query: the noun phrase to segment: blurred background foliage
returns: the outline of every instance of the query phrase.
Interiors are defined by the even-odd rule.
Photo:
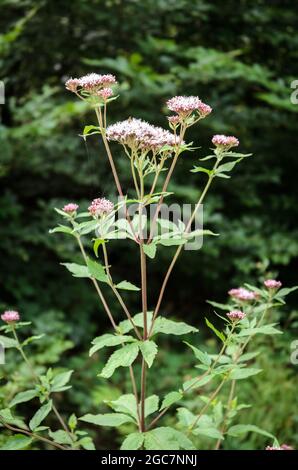
[[[63,405],[70,411],[75,407],[81,413],[97,410],[105,398],[118,395],[125,384],[120,372],[114,384],[107,385],[96,378],[101,359],[89,360],[86,352],[91,338],[109,327],[90,285],[84,280],[72,279],[59,262],[74,260],[78,254],[72,241],[62,235],[49,235],[48,230],[57,223],[57,214],[52,210],[71,200],[85,207],[93,197],[105,196],[115,200],[116,195],[105,152],[95,135],[85,143],[79,135],[85,124],[95,124],[94,114],[63,87],[67,78],[92,72],[113,73],[118,77],[120,98],[110,105],[110,123],[133,115],[166,127],[165,100],[176,94],[195,94],[214,108],[212,115],[193,128],[187,137],[200,149],[180,159],[170,189],[176,193],[173,201],[196,202],[204,177],[189,172],[196,160],[207,153],[213,133],[235,134],[241,141],[240,151],[253,153],[253,157],[241,163],[234,172],[231,180],[217,180],[209,195],[205,209],[205,224],[221,236],[206,239],[201,252],[185,252],[178,263],[163,304],[163,312],[202,327],[200,341],[213,342],[203,328],[203,316],[213,314],[205,299],[225,300],[227,290],[242,283],[262,281],[265,273],[278,276],[287,285],[295,285],[298,253],[297,161],[295,154],[298,144],[297,121],[298,106],[290,103],[291,83],[297,77],[298,45],[296,5],[293,1],[236,0],[79,0],[54,2],[49,0],[1,0],[0,67],[7,102],[1,106],[0,143],[0,238],[1,308],[13,307],[19,309],[24,317],[34,322],[34,329],[47,333],[47,344],[35,351],[36,362],[41,365],[60,362],[76,369],[73,390]],[[245,402],[254,402],[253,408],[243,411],[243,422],[259,424],[290,444],[298,445],[297,422],[297,396],[294,380],[298,368],[290,365],[290,344],[297,334],[294,308],[298,297],[292,295],[289,306],[279,313],[286,332],[283,338],[262,346],[259,362],[266,371],[242,386],[240,392]],[[160,354],[159,379],[152,387],[158,387],[162,394],[170,385],[178,386],[192,364],[192,356],[181,343],[164,344],[165,352]],[[119,240],[109,246],[116,276],[138,282],[136,251],[128,244]],[[172,248],[164,248],[150,265],[149,303],[153,306],[163,274],[170,260]],[[115,146],[116,161],[125,190],[130,184],[127,160]],[[118,445],[114,433],[102,431],[97,444],[103,448]],[[240,445],[244,448],[264,448],[264,437],[250,436]],[[136,296],[129,293],[127,299],[135,313],[140,307]],[[121,318],[118,306],[109,298],[116,317]],[[239,445],[228,441],[226,447]],[[6,388],[0,398],[5,400]]]

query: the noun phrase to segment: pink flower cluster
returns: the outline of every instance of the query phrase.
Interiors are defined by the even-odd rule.
[[[76,212],[79,207],[77,204],[73,203],[69,203],[65,205],[62,209],[65,213],[70,214],[72,214]]]
[[[267,446],[265,450],[275,451],[276,450],[294,450],[294,448],[293,447],[286,444],[282,444],[280,447],[274,446]]]
[[[114,208],[114,204],[110,201],[105,198],[97,198],[93,200],[91,204],[88,208],[89,213],[93,216],[96,217],[100,217],[104,215],[106,215],[112,212]]]
[[[11,310],[7,310],[1,315],[1,319],[5,322],[9,323],[16,322],[20,320],[20,316],[18,312],[16,311]]]
[[[241,288],[234,288],[228,291],[228,294],[233,298],[243,301],[248,301],[255,300],[258,296],[256,293],[244,288],[240,287]]]
[[[246,315],[245,313],[239,310],[234,310],[227,313],[227,316],[230,320],[235,321],[242,320]]]
[[[232,136],[218,135],[214,135],[212,139],[212,143],[216,146],[218,147],[222,147],[226,149],[228,149],[232,147],[235,147],[239,145],[239,141],[236,137]]]
[[[271,279],[267,279],[269,280],[265,280],[264,283],[265,287],[269,289],[277,289],[281,287],[282,285],[283,284],[279,281]]]
[[[171,111],[175,112],[179,115],[185,117],[189,116],[192,112],[197,112],[201,118],[205,117],[212,112],[212,108],[208,105],[204,103],[200,100],[198,96],[175,96],[167,101],[167,106]]]
[[[106,88],[108,87],[104,88],[103,89],[98,91],[97,94],[97,95],[105,100],[106,100],[112,96],[113,94],[113,90],[110,88]]]
[[[92,94],[97,93],[100,89],[102,93],[101,96],[107,100],[107,95],[112,96],[113,92],[109,86],[113,85],[117,83],[115,76],[109,74],[105,74],[101,75],[96,73],[91,73],[79,78],[71,78],[65,82],[65,86],[69,91],[76,92],[80,89]]]
[[[173,146],[179,142],[179,139],[170,132],[160,127],[154,126],[143,120],[134,118],[130,118],[128,119],[114,124],[108,127],[106,133],[108,140],[116,141],[120,143],[136,150],[146,150],[158,151],[165,145]]]

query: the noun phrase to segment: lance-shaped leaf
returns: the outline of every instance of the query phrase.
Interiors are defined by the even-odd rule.
[[[87,260],[87,264],[90,277],[94,278],[99,281],[102,282],[109,283],[109,280],[104,268],[99,262],[92,260],[88,258]]]
[[[133,291],[138,291],[141,289],[130,282],[129,282],[125,280],[123,281],[114,286],[118,289],[128,290]]]
[[[158,351],[158,350],[157,346],[155,342],[151,340],[148,340],[144,341],[139,341],[138,343],[142,354],[149,368],[152,366],[155,357]]]
[[[106,378],[111,377],[116,369],[120,367],[127,367],[131,365],[137,357],[139,350],[139,346],[134,343],[127,345],[123,347],[114,352],[110,357],[99,376]]]
[[[130,416],[124,414],[118,413],[108,413],[104,414],[99,414],[95,415],[91,414],[87,414],[80,418],[79,419],[79,420],[93,424],[102,426],[117,427],[121,425],[126,423],[130,423],[134,421]]]
[[[205,317],[206,324],[215,334],[218,338],[220,338],[222,342],[224,342],[226,338],[225,339],[225,335],[221,332],[206,318]]]
[[[64,266],[71,272],[74,277],[80,277],[84,278],[85,277],[89,277],[90,279],[90,274],[88,270],[87,266],[74,263],[60,263]]]
[[[121,450],[136,450],[143,446],[144,438],[145,437],[143,433],[136,432],[131,434],[130,434],[126,437],[121,446]]]
[[[29,423],[29,425],[30,429],[34,431],[47,416],[50,412],[52,408],[52,400],[49,400],[48,402],[39,409],[31,419]]]
[[[137,340],[131,336],[119,335],[107,334],[102,335],[96,338],[92,341],[93,346],[91,348],[89,352],[89,356],[93,355],[95,352],[105,347],[111,347],[116,346],[129,342],[134,342]]]
[[[35,390],[26,390],[28,391],[20,392],[16,395],[15,396],[9,404],[9,407],[12,407],[20,403],[27,402],[31,400],[37,396],[37,391]]]

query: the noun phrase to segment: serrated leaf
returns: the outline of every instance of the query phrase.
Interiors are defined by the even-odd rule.
[[[133,342],[137,340],[131,336],[121,335],[105,334],[101,336],[96,338],[92,341],[93,346],[91,348],[89,352],[89,356],[93,355],[95,352],[105,347],[111,347],[126,343],[127,342]]]
[[[3,347],[7,349],[10,348],[17,348],[18,346],[18,344],[16,340],[12,338],[1,335],[0,336],[0,343]]]
[[[49,231],[50,234],[55,233],[62,233],[69,234],[73,236],[74,236],[73,230],[72,228],[67,226],[60,225],[50,230]]]
[[[182,433],[172,428],[168,427],[161,427],[145,433],[144,445],[145,449],[150,450],[177,450],[182,449],[191,450],[195,449],[195,448],[189,438]]]
[[[264,326],[253,328],[245,328],[240,331],[238,335],[239,337],[252,336],[250,335],[261,334],[269,335],[278,334],[282,334],[282,331],[279,330],[275,328],[271,325],[264,325]]]
[[[52,408],[52,400],[49,400],[48,402],[39,409],[31,419],[29,423],[29,428],[34,431],[47,416],[50,412]]]
[[[207,353],[200,350],[189,343],[187,342],[184,343],[189,346],[193,351],[195,355],[196,358],[203,364],[207,366],[209,366],[210,365],[212,361],[208,354]]]
[[[82,278],[86,277],[90,278],[90,275],[87,266],[74,263],[61,263],[61,265],[66,267],[72,274],[74,277],[78,277]]]
[[[123,450],[136,450],[142,447],[144,440],[144,436],[142,433],[134,432],[136,433],[129,434],[125,439],[122,444],[120,449]]]
[[[115,286],[118,289],[120,289],[132,291],[139,291],[140,289],[140,288],[129,282],[125,280],[123,281],[122,281]]]
[[[53,380],[51,386],[51,390],[52,392],[56,392],[61,391],[61,387],[62,389],[69,381],[73,372],[75,372],[73,370],[69,370],[69,371],[64,372],[56,375]]]
[[[155,357],[158,351],[158,350],[157,346],[155,342],[151,340],[148,340],[144,341],[139,341],[138,343],[142,354],[149,368],[152,366]]]
[[[160,410],[162,410],[165,408],[169,407],[173,404],[179,401],[183,398],[183,394],[181,392],[175,391],[171,391],[173,392],[170,392],[164,397]]]
[[[35,390],[26,390],[28,391],[20,392],[13,398],[9,404],[9,407],[12,407],[20,403],[27,402],[31,400],[37,396],[37,391]]]
[[[245,379],[249,377],[257,374],[261,372],[262,370],[263,369],[251,368],[236,368],[238,369],[233,369],[229,377],[232,381],[233,380]]]
[[[157,248],[156,244],[155,243],[151,243],[149,244],[145,244],[143,245],[143,249],[145,253],[149,258],[154,259],[156,254]]]
[[[241,425],[237,425],[230,427],[227,433],[229,436],[238,437],[249,432],[254,432],[265,436],[275,440],[275,436],[268,432],[254,425],[247,424],[249,425],[239,424]]]
[[[224,342],[226,338],[225,339],[225,335],[221,332],[206,318],[205,317],[206,324],[215,334],[222,342]]]
[[[9,408],[5,408],[0,410],[0,417],[1,419],[9,424],[15,425],[20,428],[23,429],[27,430],[29,428],[28,427],[22,420],[22,419],[14,417],[12,414],[11,410]]]
[[[193,388],[197,388],[202,386],[208,383],[211,379],[212,378],[211,375],[207,375],[199,379],[198,377],[197,377],[190,379],[183,383],[183,390],[187,390]]]
[[[192,433],[195,435],[204,435],[204,436],[216,439],[223,439],[223,437],[220,431],[214,427],[198,427],[194,429],[193,428]]]
[[[62,430],[58,430],[54,432],[53,433],[50,429],[49,431],[49,435],[53,440],[59,444],[65,444],[72,445],[72,441],[70,437],[66,431]]]
[[[87,265],[89,273],[90,276],[98,280],[98,281],[108,283],[109,281],[108,277],[103,266],[98,262],[90,259],[88,257],[87,261]]]
[[[145,417],[147,417],[153,413],[158,410],[159,404],[159,397],[156,395],[151,395],[145,399]]]
[[[153,334],[162,333],[166,334],[181,335],[200,331],[198,329],[183,322],[177,322],[160,316],[156,319],[155,324],[153,330]]]
[[[123,424],[133,422],[133,418],[127,415],[119,413],[109,413],[105,414],[99,414],[95,415],[91,414],[87,414],[80,418],[79,419],[79,420],[93,424],[102,426],[117,427]]]
[[[33,440],[32,438],[28,436],[24,436],[23,434],[15,434],[7,439],[6,441],[0,448],[1,451],[10,450],[21,450],[26,448],[31,444]]]
[[[139,346],[133,343],[128,345],[127,345],[120,349],[114,352],[110,357],[107,363],[104,367],[102,371],[99,375],[104,378],[108,378],[112,376],[115,370],[119,367],[127,367],[131,365],[137,357],[139,350]]]

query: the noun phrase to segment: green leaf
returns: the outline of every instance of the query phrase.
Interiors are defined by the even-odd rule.
[[[96,256],[97,258],[98,256],[98,250],[100,246],[106,243],[106,241],[104,239],[98,238],[94,240],[93,249]]]
[[[157,346],[155,342],[151,340],[148,340],[144,341],[139,341],[138,343],[142,354],[149,368],[152,366],[155,357],[158,351],[158,350]]]
[[[40,334],[42,335],[35,335],[28,338],[26,340],[22,342],[22,346],[24,347],[31,343],[35,341],[37,341],[45,336],[45,334]]]
[[[228,431],[227,433],[229,436],[238,437],[249,432],[254,432],[265,436],[275,440],[275,436],[268,432],[254,425],[249,425],[251,424],[245,425],[240,424],[238,425],[232,426]]]
[[[263,369],[251,368],[235,368],[237,369],[233,369],[229,377],[231,380],[235,380],[244,379],[257,374],[261,372],[262,370]]]
[[[87,264],[89,273],[90,276],[96,279],[101,282],[109,283],[109,280],[104,268],[99,262],[92,260],[88,258],[87,260]]]
[[[179,409],[178,407],[177,414],[179,423],[184,427],[189,428],[193,425],[197,418],[196,414],[195,416],[191,411],[190,412],[187,408],[181,407]]]
[[[84,437],[78,441],[78,445],[79,444],[86,450],[96,450],[96,449],[92,440],[91,437],[87,436]]]
[[[115,412],[120,413],[128,414],[134,418],[136,421],[137,419],[137,406],[135,396],[132,394],[125,394],[121,396],[116,400],[106,402]]]
[[[89,356],[93,355],[95,352],[105,347],[111,347],[126,343],[127,342],[134,342],[137,340],[131,336],[119,335],[108,334],[104,334],[104,335],[95,338],[92,342],[93,346],[91,348],[89,352]]]
[[[73,372],[73,370],[69,370],[69,371],[64,372],[56,375],[53,380],[51,386],[51,391],[53,392],[57,392],[65,390],[65,386],[69,381]]]
[[[0,343],[3,347],[7,349],[10,348],[17,348],[18,346],[18,344],[16,340],[12,338],[1,335],[0,336]]]
[[[100,134],[100,128],[98,126],[90,125],[85,125],[83,131],[83,136],[86,137],[87,135],[94,134]]]
[[[29,423],[29,425],[30,429],[34,431],[47,416],[50,412],[52,408],[52,400],[49,400],[48,402],[39,409],[31,419]]]
[[[194,353],[196,358],[202,363],[207,366],[209,366],[210,365],[212,361],[208,354],[205,352],[203,352],[197,348],[193,346],[189,343],[187,342],[183,342],[187,345],[192,349]]]
[[[120,450],[136,450],[143,446],[144,439],[144,435],[141,433],[136,432],[131,434],[130,434],[126,437],[121,446]]]
[[[198,427],[192,431],[194,435],[203,435],[211,438],[218,439],[223,439],[223,437],[220,431],[214,427]]]
[[[77,418],[75,414],[73,414],[69,417],[68,424],[69,426],[72,431],[76,429],[77,425]]]
[[[160,238],[155,242],[163,246],[171,246],[182,245],[188,242],[186,238],[181,238],[181,236],[178,237],[168,238]]]
[[[225,339],[225,335],[221,332],[206,318],[205,317],[206,324],[215,334],[222,342],[224,342],[226,338]]]
[[[38,395],[36,390],[26,390],[28,391],[21,392],[16,395],[15,396],[9,404],[9,407],[12,407],[20,403],[27,402],[31,400]]]
[[[216,176],[218,176],[218,173],[227,172],[229,172],[234,168],[236,164],[242,160],[242,158],[239,158],[235,160],[230,162],[225,163],[219,166],[218,167],[215,172]]]
[[[28,428],[26,424],[20,419],[13,416],[11,411],[9,408],[5,408],[0,410],[0,417],[1,419],[9,424],[11,424],[23,429],[27,430]]]
[[[283,288],[278,291],[276,295],[276,297],[284,297],[288,295],[290,293],[298,289],[298,286],[293,286],[295,287],[287,288]]]
[[[239,337],[243,337],[258,334],[272,335],[275,334],[282,334],[282,331],[279,330],[275,328],[271,325],[264,325],[264,326],[253,328],[244,328],[240,331],[238,335]]]
[[[70,437],[66,431],[62,430],[60,430],[53,432],[50,430],[49,431],[49,435],[53,440],[59,444],[65,444],[72,445],[72,441]]]
[[[171,392],[170,392],[164,397],[160,410],[162,410],[165,408],[169,407],[173,404],[179,401],[183,398],[183,396],[181,392],[173,391]]]
[[[140,288],[129,282],[124,280],[125,281],[122,281],[115,286],[118,289],[120,289],[132,291],[139,291],[140,289]]]
[[[108,378],[112,376],[115,370],[119,367],[127,367],[131,365],[134,361],[138,355],[139,349],[138,345],[133,343],[125,346],[122,348],[114,352],[110,357],[107,363],[104,367],[100,375],[100,376],[104,378]]]
[[[149,258],[154,259],[156,254],[157,248],[156,244],[155,243],[151,243],[149,244],[145,244],[143,245],[143,249],[145,253]]]
[[[168,334],[178,335],[182,335],[195,332],[198,332],[198,329],[183,322],[176,322],[163,317],[159,316],[156,320],[153,330],[153,334],[161,333]]]
[[[180,450],[178,449],[194,450],[195,448],[190,440],[181,432],[169,427],[160,427],[145,433],[144,445],[145,449],[150,450]]]
[[[5,443],[0,447],[0,450],[4,451],[7,450],[21,450],[28,447],[32,442],[33,440],[31,437],[22,435],[23,434],[15,434],[7,439]]]
[[[90,274],[88,270],[87,266],[74,263],[61,263],[61,265],[65,266],[72,274],[74,277],[78,277],[82,278],[86,277],[90,278]]]
[[[101,426],[117,427],[123,424],[133,422],[133,418],[129,416],[124,414],[118,413],[108,413],[106,414],[99,414],[97,415],[87,414],[80,418],[79,419],[79,420],[93,424]]]
[[[205,173],[209,176],[213,174],[213,170],[211,169],[212,170],[199,166],[193,166],[195,167],[191,170],[190,171],[194,173],[196,173],[200,172]]]
[[[50,234],[55,233],[62,233],[69,234],[73,236],[74,236],[73,229],[70,227],[62,225],[60,225],[50,230],[49,231]]]
[[[153,413],[158,410],[159,404],[159,397],[156,395],[151,395],[145,399],[145,417],[147,417]]]
[[[201,387],[206,384],[212,379],[211,375],[207,375],[199,379],[198,377],[197,377],[190,379],[183,383],[183,389],[184,391],[192,388],[196,388]]]

